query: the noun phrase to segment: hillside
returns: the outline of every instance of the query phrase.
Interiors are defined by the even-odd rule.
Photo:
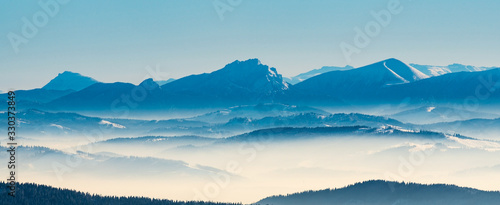
[[[348,204],[363,204],[382,205],[395,204],[402,205],[425,204],[456,204],[454,205],[463,204],[497,204],[500,200],[500,192],[490,192],[469,188],[459,187],[454,185],[438,184],[428,185],[412,183],[405,183],[376,180],[359,183],[338,189],[328,189],[317,191],[310,191],[282,196],[274,196],[266,198],[254,204],[257,205],[308,205],[313,204],[317,205]]]
[[[25,204],[50,205],[67,205],[80,204],[103,204],[112,205],[116,204],[125,205],[139,205],[143,204],[154,205],[237,205],[232,203],[195,202],[185,202],[162,199],[154,199],[142,197],[130,197],[102,196],[66,189],[56,188],[48,186],[29,183],[22,183],[17,185],[16,196],[14,199],[3,192],[0,196],[0,205]],[[0,182],[0,187],[5,187],[8,185],[4,182]]]

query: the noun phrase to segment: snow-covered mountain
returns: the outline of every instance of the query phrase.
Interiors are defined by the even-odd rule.
[[[315,98],[324,98],[328,96],[336,97],[342,99],[359,99],[371,95],[379,89],[383,87],[399,84],[405,84],[415,82],[429,77],[416,69],[396,59],[388,59],[383,61],[355,69],[343,71],[332,71],[308,79],[292,87],[293,92],[292,95],[302,96],[301,98],[305,98],[304,96],[309,96]],[[293,96],[289,98],[295,98]]]
[[[58,76],[51,80],[49,83],[42,87],[42,89],[51,90],[71,90],[78,91],[83,89],[98,82],[98,81],[90,77],[84,76],[78,73],[71,72],[69,71],[65,71],[65,72],[58,74]]]
[[[458,103],[459,105],[463,105],[465,99],[473,100],[479,104],[496,103],[500,101],[500,92],[496,92],[500,87],[500,68],[498,69],[494,69],[476,72],[463,72],[451,73],[421,80],[411,83],[394,85],[389,87],[385,87],[379,90],[376,97],[387,101],[398,102],[406,98],[411,99],[413,103],[424,102],[451,103]]]
[[[453,64],[445,66],[426,65],[416,64],[411,63],[409,66],[414,68],[426,75],[430,77],[437,76],[449,73],[458,72],[472,72],[483,71],[497,68],[499,67],[483,67],[467,65],[459,64]],[[319,69],[315,69],[292,77],[285,77],[284,79],[290,84],[294,85],[310,78],[327,72],[333,71],[337,71],[350,70],[355,68],[348,65],[344,67],[330,66],[325,66]]]
[[[457,64],[453,64],[446,66],[423,65],[416,64],[409,64],[413,67],[417,69],[423,73],[429,76],[437,76],[449,73],[458,72],[472,72],[483,71],[493,69],[499,67],[480,67],[468,65]]]

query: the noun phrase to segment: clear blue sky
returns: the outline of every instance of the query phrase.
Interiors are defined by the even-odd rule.
[[[442,65],[458,63],[482,66],[500,66],[500,1],[494,0],[400,0],[402,12],[392,16],[391,22],[372,38],[368,46],[360,49],[361,53],[352,55],[351,61],[347,62],[339,46],[341,42],[352,44],[355,34],[354,27],[362,28],[375,18],[369,12],[387,9],[388,0],[339,0],[335,1],[317,0],[242,0],[241,4],[232,6],[225,0],[219,1],[231,7],[232,11],[223,13],[224,19],[220,19],[212,0],[129,1],[75,0],[61,6],[56,15],[48,18],[47,24],[39,28],[37,33],[24,44],[19,45],[19,52],[15,53],[8,36],[10,32],[22,36],[23,16],[32,22],[33,16],[43,10],[37,3],[46,1],[21,0],[0,2],[0,90],[33,88],[42,86],[59,73],[67,70],[78,72],[104,82],[113,82],[117,81],[139,83],[147,76],[146,66],[157,67],[170,75],[162,77],[178,78],[191,74],[214,71],[237,59],[259,58],[265,64],[275,67],[286,77],[324,66],[343,66],[347,64],[361,66],[392,57],[411,63]]]

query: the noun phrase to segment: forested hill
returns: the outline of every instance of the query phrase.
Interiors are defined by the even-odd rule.
[[[333,205],[359,205],[363,204],[378,205],[387,205],[391,204],[406,205],[418,205],[422,204],[431,205],[477,205],[475,204],[489,205],[500,204],[500,192],[496,191],[495,192],[483,191],[475,189],[443,184],[424,185],[424,184],[394,182],[378,180],[372,180],[352,185],[338,189],[328,189],[317,191],[309,191],[293,194],[268,197],[252,205]]]
[[[16,197],[12,197],[7,194],[7,184],[4,182],[0,182],[1,189],[0,194],[0,205],[73,205],[78,204],[87,205],[98,205],[102,204],[111,205],[184,205],[242,205],[240,204],[207,202],[187,202],[167,200],[154,199],[142,197],[122,197],[102,196],[85,193],[67,189],[63,189],[30,183],[25,183],[17,184]]]

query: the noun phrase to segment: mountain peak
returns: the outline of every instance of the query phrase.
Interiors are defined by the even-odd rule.
[[[261,63],[259,59],[249,59],[245,61],[235,61],[227,65],[223,68],[219,70],[212,73],[212,74],[223,75],[230,80],[235,82],[239,82],[244,83],[241,85],[250,86],[259,89],[265,89],[263,90],[273,89],[284,90],[288,89],[288,85],[274,67],[270,67]]]
[[[247,64],[260,65],[262,64],[260,60],[256,58],[251,58],[253,59],[243,60],[245,61],[236,60],[229,64]]]
[[[224,72],[245,73],[249,73],[259,71],[271,72],[276,73],[276,69],[274,68],[270,68],[266,65],[264,65],[257,59],[247,59],[249,60],[241,61],[237,60],[230,63],[225,66],[221,69],[214,72],[214,73],[219,72]]]
[[[81,74],[69,71],[65,71],[62,73],[57,74],[60,75],[74,75],[83,76]]]
[[[97,83],[99,82],[94,79],[86,76],[81,75],[81,74],[69,71],[65,71],[62,73],[60,73],[46,85],[42,87],[42,89],[51,90],[73,90],[78,91],[83,89],[93,84]]]
[[[374,64],[366,66],[365,67],[373,66],[377,65],[383,67],[393,73],[396,77],[401,78],[402,81],[407,82],[413,82],[415,81],[424,79],[430,77],[413,67],[395,58],[390,58],[385,60],[384,60]]]
[[[208,98],[219,99],[225,96],[232,96],[230,101],[257,102],[266,102],[277,94],[281,94],[288,89],[288,85],[283,79],[276,69],[263,64],[257,59],[251,59],[243,61],[235,61],[214,72],[188,76],[163,85],[162,90],[172,93],[183,94],[189,93],[189,95],[205,96]]]
[[[395,62],[399,62],[404,63],[400,60],[395,58],[389,58],[382,61],[387,62],[392,61]]]
[[[256,73],[262,74],[263,73],[276,77],[281,76],[274,67],[270,67],[261,63],[261,61],[257,59],[247,59],[249,60],[241,61],[237,60],[229,64],[228,64],[223,68],[219,70],[214,72],[215,73],[219,72],[238,73],[242,75],[244,77],[245,74]]]

